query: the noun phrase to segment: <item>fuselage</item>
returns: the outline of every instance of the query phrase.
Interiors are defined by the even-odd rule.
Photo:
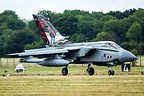
[[[56,48],[63,48],[68,50],[72,49],[76,48],[74,49],[79,49],[80,47],[80,50],[73,51],[69,51],[69,53],[65,54],[64,60],[65,59],[69,60],[69,62],[74,63],[92,63],[96,65],[102,65],[100,66],[110,65],[108,64],[112,65],[116,65],[126,62],[130,62],[134,61],[135,58],[136,60],[136,56],[130,52],[124,49],[114,42],[110,41],[101,41],[97,42],[90,42],[78,43],[62,44],[56,46]]]

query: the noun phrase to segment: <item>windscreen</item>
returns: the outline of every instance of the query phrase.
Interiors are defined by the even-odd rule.
[[[116,49],[120,49],[121,47],[117,44],[113,42],[109,43],[105,43],[108,45],[109,45],[109,47]]]

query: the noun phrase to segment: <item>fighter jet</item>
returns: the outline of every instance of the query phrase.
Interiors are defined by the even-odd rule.
[[[24,50],[24,52],[19,53],[17,53],[7,54],[12,57],[21,57],[20,62],[31,63],[36,63],[42,66],[55,67],[59,67],[64,66],[62,69],[62,75],[64,76],[68,75],[68,65],[71,64],[86,64],[88,65],[87,69],[86,69],[89,75],[94,75],[94,68],[90,66],[92,65],[107,66],[109,67],[108,74],[109,75],[114,75],[115,73],[112,68],[114,66],[120,65],[125,63],[126,62],[133,62],[133,61],[138,58],[135,55],[128,51],[124,49],[114,42],[110,41],[89,42],[77,43],[73,43],[69,42],[68,38],[61,35],[56,29],[44,16],[40,15],[33,15],[34,20],[41,34],[46,46],[46,48],[34,49],[28,50]],[[44,59],[39,59],[39,58],[43,58]]]

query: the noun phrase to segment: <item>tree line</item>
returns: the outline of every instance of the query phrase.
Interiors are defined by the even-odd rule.
[[[109,40],[113,41],[117,43],[125,49],[130,51],[137,55],[140,54],[144,54],[144,42],[144,9],[138,8],[140,9],[130,9],[123,12],[119,11],[111,11],[107,13],[99,12],[93,12],[78,10],[66,10],[62,13],[57,13],[47,10],[41,10],[36,14],[40,14],[44,16],[50,20],[50,21],[62,35],[71,37],[70,40],[72,42],[90,42],[88,41],[94,42],[98,41]],[[0,14],[0,57],[5,56],[5,54],[24,51],[22,50],[26,49],[39,48],[44,47],[44,44],[34,21],[32,20],[27,21],[25,20],[20,19],[19,17],[14,11],[10,10],[6,10]]]

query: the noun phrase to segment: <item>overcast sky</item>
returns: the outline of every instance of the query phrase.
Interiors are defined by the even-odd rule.
[[[71,10],[78,9],[92,12],[93,11],[99,12],[103,12],[105,13],[111,11],[125,11],[126,9],[130,9],[134,8],[138,9],[139,8],[144,8],[144,0],[0,0],[0,13],[1,13],[5,10],[11,10],[15,11],[18,16],[22,19],[32,19],[32,14],[34,14],[38,13],[39,10],[49,10],[54,12],[61,13],[65,10]]]

